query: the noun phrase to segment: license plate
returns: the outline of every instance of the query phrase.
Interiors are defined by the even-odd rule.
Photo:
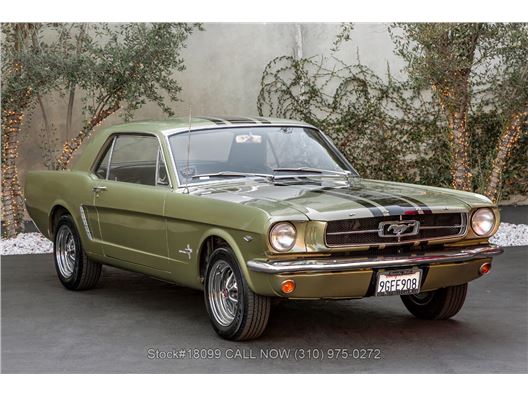
[[[422,273],[421,269],[412,269],[408,270],[399,270],[378,272],[375,295],[378,296],[398,295],[411,294],[418,294],[420,291],[421,277]]]

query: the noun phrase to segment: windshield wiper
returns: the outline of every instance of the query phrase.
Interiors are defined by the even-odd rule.
[[[337,171],[321,169],[317,168],[305,167],[300,167],[296,168],[277,168],[273,169],[273,173],[280,172],[287,172],[310,173],[318,175],[323,177],[327,176],[338,177],[343,177],[346,181],[349,186],[353,185],[352,184],[352,178],[354,177],[350,171]],[[292,174],[294,175],[287,175],[281,176],[281,178],[296,177],[301,177],[303,176]],[[273,179],[277,178],[274,174]]]
[[[331,174],[343,176],[347,176],[345,177],[351,176],[351,173],[347,171],[337,171],[321,169],[316,168],[304,167],[300,167],[296,168],[277,168],[273,169],[273,172],[300,172],[304,173],[327,174]]]
[[[192,176],[191,179],[207,178],[222,177],[231,177],[235,178],[244,177],[259,177],[270,178],[273,176],[269,174],[250,173],[238,172],[227,171],[223,171],[221,172],[201,174],[200,174]]]
[[[268,181],[272,181],[277,177],[274,175],[268,174],[225,171],[220,172],[199,174],[191,176],[191,179],[195,179],[224,178],[258,177],[267,179]],[[346,171],[336,171],[313,168],[305,167],[300,167],[298,168],[277,168],[273,169],[273,173],[280,172],[287,172],[310,173],[315,174],[341,176],[347,178],[347,179],[352,176],[350,172]],[[297,175],[283,175],[286,177],[299,176]]]

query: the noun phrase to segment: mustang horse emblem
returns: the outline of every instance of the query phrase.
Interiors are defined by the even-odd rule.
[[[419,222],[414,220],[407,220],[409,221],[393,222],[395,223],[389,222],[387,225],[387,222],[380,223],[379,232],[380,236],[394,237],[395,236],[397,237],[405,235],[414,235],[418,233],[419,226]],[[387,228],[384,227],[387,226]]]
[[[387,232],[392,232],[393,234],[398,236],[402,234],[407,230],[412,227],[414,227],[414,224],[410,223],[406,224],[393,224],[388,227]]]

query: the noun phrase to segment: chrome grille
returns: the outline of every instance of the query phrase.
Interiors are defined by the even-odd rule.
[[[340,220],[328,222],[325,238],[327,246],[331,247],[355,245],[379,245],[384,244],[389,245],[406,244],[417,242],[439,239],[448,239],[462,236],[466,233],[467,223],[467,213],[444,213],[442,214],[424,214],[378,217]],[[408,220],[414,220],[419,222],[420,226],[417,234],[413,235],[380,235],[380,223],[405,221]]]

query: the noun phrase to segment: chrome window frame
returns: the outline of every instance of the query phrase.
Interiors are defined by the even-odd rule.
[[[161,144],[160,144],[157,151],[156,158],[155,182],[155,186],[163,187],[167,188],[170,187],[170,176],[168,170],[167,165]],[[160,184],[158,184],[159,180],[160,160],[160,155],[161,153],[162,160],[165,167],[165,172],[167,176],[168,185]]]
[[[109,167],[107,167],[104,178],[99,177],[99,176],[96,172],[103,160],[107,153],[109,154],[109,158],[108,165],[110,162],[111,153],[113,150],[113,145],[115,141],[115,134],[111,134],[107,139],[101,147],[96,155],[90,168],[90,173],[94,176],[99,180],[108,180],[108,171]]]
[[[101,180],[123,183],[128,183],[122,181],[110,180],[109,177],[110,166],[114,148],[115,142],[119,136],[144,136],[157,138],[158,146],[157,154],[161,151],[166,168],[167,166],[167,162],[163,148],[162,141],[159,136],[153,133],[143,132],[125,131],[127,132],[114,132],[109,136],[97,155],[90,169],[91,174]],[[108,145],[111,145],[109,149],[110,153],[106,177],[102,180],[95,172],[96,168],[98,167],[106,152]],[[164,185],[157,185],[157,175],[158,155],[156,158],[156,164],[155,185],[137,184],[144,186],[166,188],[174,189],[171,177],[170,172],[167,172],[167,176],[169,184],[168,186]],[[133,182],[128,184],[134,184]],[[169,147],[168,146],[170,152],[170,145]]]
[[[113,153],[115,145],[116,140],[117,142],[118,136],[113,136],[112,144],[111,144],[110,148],[109,157],[106,174],[105,180],[109,180],[110,167],[112,162]]]

